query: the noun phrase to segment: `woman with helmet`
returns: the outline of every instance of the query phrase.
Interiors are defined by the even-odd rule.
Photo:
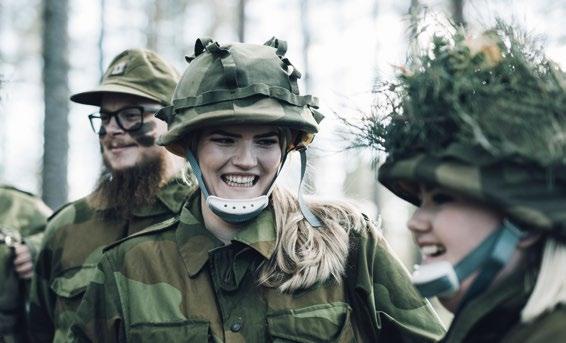
[[[422,253],[422,262],[413,275],[413,283],[425,297],[438,296],[442,304],[456,315],[443,342],[566,342],[566,276],[564,272],[566,257],[566,86],[564,75],[557,66],[544,58],[541,50],[524,35],[504,24],[500,24],[474,40],[460,30],[446,36],[436,35],[429,50],[423,50],[412,68],[404,69],[397,82],[386,85],[380,98],[389,100],[379,105],[378,114],[366,119],[358,132],[359,142],[388,152],[387,160],[379,169],[379,181],[400,197],[418,206],[407,225]]]
[[[299,94],[297,84],[300,74],[285,57],[286,43],[275,38],[263,45],[237,43],[222,46],[208,39],[198,39],[195,46],[195,52],[173,96],[173,104],[157,115],[168,122],[169,130],[159,141],[173,153],[186,157],[201,187],[187,201],[178,219],[153,226],[107,248],[99,272],[87,290],[71,335],[78,341],[233,341],[264,342],[268,341],[337,342],[390,340],[434,341],[445,331],[430,306],[413,287],[404,268],[392,254],[377,227],[352,206],[340,203],[312,202],[307,205],[302,198],[276,186],[275,181],[288,153],[300,150],[303,174],[306,166],[305,150],[317,131],[322,116],[317,111],[317,98]]]

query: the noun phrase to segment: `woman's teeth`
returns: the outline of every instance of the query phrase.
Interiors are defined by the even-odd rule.
[[[223,176],[224,181],[230,186],[235,187],[249,187],[253,186],[254,181],[256,177],[254,176],[240,176],[226,175],[228,176]]]
[[[446,248],[443,246],[438,244],[434,244],[432,245],[425,245],[420,248],[422,255],[426,256],[435,257],[441,255],[446,252]]]

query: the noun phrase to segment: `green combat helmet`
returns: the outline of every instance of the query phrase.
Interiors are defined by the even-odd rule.
[[[114,58],[107,69],[99,85],[90,91],[83,92],[72,95],[70,99],[75,102],[89,105],[100,106],[102,95],[105,93],[120,93],[138,96],[156,101],[165,106],[170,104],[170,99],[179,77],[178,72],[155,52],[143,49],[130,49],[124,51]]]
[[[506,215],[502,228],[456,265],[432,270],[423,267],[414,274],[414,282],[425,296],[452,292],[459,287],[458,282],[471,272],[480,269],[480,279],[487,280],[486,284],[471,287],[477,293],[489,283],[498,269],[487,270],[479,265],[505,265],[521,234],[515,225],[524,230],[537,230],[564,241],[566,237],[566,85],[563,72],[544,57],[541,50],[524,35],[504,24],[500,23],[480,37],[472,40],[459,30],[447,36],[435,36],[430,50],[424,51],[416,58],[414,66],[404,69],[396,82],[386,84],[379,92],[377,110],[358,127],[356,145],[366,145],[388,153],[386,161],[379,169],[379,181],[398,196],[418,206],[418,184],[435,186],[489,205]]]
[[[171,152],[187,158],[198,180],[208,205],[215,213],[228,222],[244,222],[256,216],[267,206],[268,198],[274,183],[264,195],[253,199],[225,199],[209,195],[193,152],[184,148],[191,145],[193,133],[210,126],[252,124],[262,124],[285,128],[294,133],[287,141],[284,155],[293,150],[301,150],[302,176],[306,167],[306,157],[305,150],[318,130],[318,123],[324,118],[317,110],[319,100],[309,95],[299,95],[297,81],[302,74],[284,56],[287,46],[285,41],[274,38],[262,45],[237,43],[222,46],[210,39],[200,39],[196,41],[194,55],[186,58],[189,65],[182,76],[173,96],[172,105],[159,112],[157,116],[168,123],[170,130],[157,141]],[[300,191],[299,200],[305,218],[314,226],[320,226],[318,220],[303,203]]]

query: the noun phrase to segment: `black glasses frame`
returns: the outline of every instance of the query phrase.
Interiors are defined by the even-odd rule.
[[[159,106],[145,106],[139,105],[137,106],[130,106],[124,107],[115,111],[103,111],[103,110],[88,115],[88,117],[91,127],[96,134],[100,134],[101,129],[105,126],[102,122],[102,118],[101,114],[109,115],[109,120],[115,116],[116,122],[121,129],[126,132],[131,132],[139,130],[142,126],[144,121],[144,113],[154,113],[160,110],[162,108]],[[140,110],[140,121],[133,126],[129,128],[124,127],[124,126],[120,119],[119,114],[126,110],[130,110],[132,109],[136,109]],[[95,120],[100,120],[100,128],[98,131],[96,128]]]

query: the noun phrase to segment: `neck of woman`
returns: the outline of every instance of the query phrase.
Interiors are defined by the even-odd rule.
[[[212,233],[212,234],[226,245],[231,244],[232,238],[241,230],[241,225],[233,224],[229,223],[225,221],[219,217],[210,209],[206,203],[205,197],[201,193],[201,209],[204,222],[206,229]]]

